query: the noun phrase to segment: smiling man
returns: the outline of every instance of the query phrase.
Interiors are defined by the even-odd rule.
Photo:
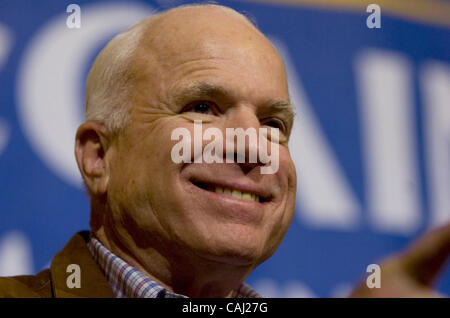
[[[243,282],[255,268],[274,253],[288,230],[295,208],[296,172],[287,147],[293,119],[284,65],[274,46],[245,17],[231,9],[215,5],[182,6],[148,18],[115,38],[102,50],[93,65],[87,80],[85,122],[77,129],[75,151],[76,159],[91,199],[91,231],[78,233],[53,260],[50,269],[33,276],[23,276],[0,279],[0,295],[10,297],[254,297],[259,295]],[[215,129],[215,136],[227,136],[227,128],[258,131],[255,141],[250,142],[250,136],[244,136],[244,157],[250,157],[252,150],[272,152],[277,149],[277,169],[270,173],[260,173],[270,162],[262,160],[239,160],[239,147],[228,147],[230,140],[221,144],[223,157],[237,159],[232,162],[196,162],[194,141],[188,160],[174,162],[172,155],[177,142],[171,134],[178,129],[183,129],[196,138],[195,126],[199,121],[204,129]],[[436,255],[448,255],[448,233],[447,229],[408,254],[408,260],[415,257],[414,268],[420,269],[425,255],[437,266]],[[390,296],[406,295],[413,290],[411,277],[419,277],[420,273],[408,269],[400,261],[387,268],[395,284]],[[260,135],[261,128],[274,129],[279,134]],[[398,293],[395,289],[398,276],[402,278],[400,285],[408,287]],[[196,141],[202,150],[207,147],[208,137]],[[372,296],[362,286],[354,295]],[[268,149],[261,149],[261,138],[268,139]],[[434,253],[423,252],[431,246],[437,247]]]
[[[181,295],[193,297],[250,297],[258,294],[242,282],[254,268],[273,254],[285,235],[294,213],[296,186],[295,169],[288,150],[288,140],[293,120],[284,66],[275,48],[245,17],[231,9],[214,5],[182,7],[148,18],[112,40],[101,52],[94,63],[87,79],[85,121],[77,130],[75,152],[78,165],[91,198],[91,231],[89,237],[78,234],[52,262],[51,273],[61,279],[53,279],[55,293],[64,296],[73,294],[101,296],[132,296],[177,297]],[[278,128],[278,166],[276,173],[262,174],[260,169],[266,165],[259,160],[227,163],[175,163],[170,156],[176,142],[170,138],[175,129],[185,128],[194,136],[194,123],[200,120],[204,129],[217,128],[225,137],[227,128],[255,129]],[[68,289],[66,268],[70,263],[79,264],[81,272],[81,288]],[[80,259],[80,248],[84,259],[93,258],[98,265],[88,265]],[[230,149],[223,144],[223,156],[230,156]],[[253,143],[247,142],[245,153],[249,153]],[[233,147],[231,158],[238,149]],[[202,148],[208,143],[202,140]]]
[[[93,66],[87,82],[86,122],[79,127],[77,134],[76,155],[78,164],[92,199],[92,232],[101,244],[124,261],[171,292],[196,297],[223,297],[235,295],[247,275],[274,252],[286,233],[294,212],[296,184],[296,174],[287,146],[292,118],[284,66],[272,44],[250,23],[242,16],[229,9],[217,6],[195,6],[176,9],[144,21],[113,40],[100,54]],[[170,155],[175,142],[170,140],[172,132],[182,127],[194,133],[194,120],[201,120],[204,128],[215,127],[225,134],[226,128],[259,128],[263,126],[280,128],[279,170],[274,174],[260,174],[262,163],[174,163]],[[120,87],[104,87],[117,78],[121,78]],[[111,98],[116,90],[123,94],[118,98]],[[243,194],[250,194],[254,199],[245,199]],[[271,107],[283,103],[287,107]]]

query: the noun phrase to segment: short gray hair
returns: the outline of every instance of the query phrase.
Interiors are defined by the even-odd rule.
[[[129,123],[129,98],[131,91],[132,82],[131,63],[140,41],[143,32],[143,28],[141,22],[125,32],[115,36],[99,54],[90,70],[86,84],[85,111],[85,121],[93,120],[102,122],[110,132],[117,132],[123,129]]]

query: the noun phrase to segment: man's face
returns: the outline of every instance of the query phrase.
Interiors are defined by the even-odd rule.
[[[131,123],[117,141],[110,165],[111,174],[108,186],[108,199],[111,206],[114,226],[120,234],[133,239],[140,248],[153,247],[165,253],[163,246],[180,255],[188,254],[215,261],[241,265],[257,265],[273,253],[286,233],[294,212],[296,187],[295,169],[288,150],[288,139],[292,122],[290,108],[278,107],[289,101],[285,71],[281,60],[269,43],[252,28],[234,17],[220,16],[212,19],[216,25],[214,30],[206,30],[200,25],[213,22],[205,17],[199,17],[191,23],[185,21],[182,28],[177,28],[176,22],[159,25],[164,38],[157,35],[149,36],[148,45],[140,49],[135,60],[136,82],[132,100]],[[276,127],[280,129],[279,168],[275,174],[261,174],[260,165],[246,165],[235,163],[174,163],[171,157],[172,147],[178,142],[170,140],[172,131],[181,127],[188,128],[194,140],[194,120],[202,120],[203,131],[210,127],[217,127],[226,136],[226,128],[264,128]],[[235,197],[220,192],[220,188],[239,190],[259,196],[258,202]],[[203,147],[209,142],[203,141]]]

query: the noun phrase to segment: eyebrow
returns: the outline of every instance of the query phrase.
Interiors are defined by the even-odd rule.
[[[195,82],[190,84],[179,92],[174,95],[174,100],[177,105],[180,105],[188,99],[203,98],[207,97],[212,98],[223,98],[230,99],[230,95],[232,95],[228,90],[221,86],[200,82]]]
[[[231,100],[234,94],[227,89],[219,85],[212,84],[201,82],[193,82],[179,92],[174,95],[174,99],[177,105],[183,104],[187,99],[204,98],[213,98],[211,99],[219,98],[227,100]],[[271,113],[278,112],[286,112],[289,120],[293,121],[295,114],[293,106],[289,100],[277,100],[273,99],[275,100],[270,100],[264,103],[265,107],[263,108],[270,110]]]
[[[287,100],[271,100],[267,103],[267,107],[271,112],[282,111],[287,112],[289,118],[293,119],[295,115],[295,113],[294,108],[291,102]]]

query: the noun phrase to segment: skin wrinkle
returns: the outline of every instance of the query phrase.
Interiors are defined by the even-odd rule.
[[[192,82],[179,92],[173,93],[172,102],[176,105],[180,105],[179,108],[183,107],[183,102],[189,104],[189,102],[197,100],[203,100],[220,101],[219,105],[226,105],[220,111],[224,112],[234,104],[234,100],[239,100],[232,93],[223,87],[200,82]],[[281,129],[282,135],[279,142],[283,144],[288,142],[293,123],[293,119],[294,115],[290,101],[278,100],[271,100],[267,102],[260,102],[261,106],[257,107],[259,117],[264,117],[261,119],[269,118],[275,114],[279,116],[283,123],[285,130]],[[203,120],[203,124],[211,123],[211,120],[206,116]],[[189,120],[193,122],[193,118]]]
[[[231,107],[234,102],[233,100],[238,100],[238,97],[233,97],[231,92],[221,86],[206,84],[208,83],[192,82],[184,89],[179,93],[175,93],[172,99],[173,103],[177,105],[183,105],[183,101],[192,101],[204,99],[205,100],[220,100],[222,105],[226,105],[225,109],[221,109],[224,113],[226,109]],[[290,134],[294,114],[292,110],[292,106],[289,101],[277,100],[269,100],[271,101],[259,103],[262,105],[268,105],[257,107],[258,112],[266,116],[273,114],[280,114],[287,128],[284,132],[288,137]]]
[[[259,165],[244,171],[242,164],[176,164],[171,161],[170,150],[176,142],[169,138],[174,128],[185,127],[193,134],[193,121],[201,118],[205,127],[217,127],[225,134],[226,127],[259,128],[264,124],[260,120],[276,114],[267,108],[289,104],[286,75],[282,61],[271,43],[258,31],[241,17],[213,6],[198,6],[193,8],[175,9],[141,25],[146,27],[131,64],[133,75],[133,91],[130,97],[130,122],[105,150],[105,158],[95,165],[86,161],[83,177],[92,193],[98,193],[96,178],[105,185],[106,204],[92,204],[96,236],[107,248],[130,264],[172,291],[194,297],[229,297],[255,267],[272,255],[282,240],[292,219],[295,205],[296,181],[295,169],[286,143],[280,143],[278,172],[273,175],[261,175]],[[201,189],[190,182],[192,178],[207,178],[222,182],[251,183],[270,192],[271,201],[264,203],[254,203],[218,196]],[[224,88],[225,95],[213,99],[221,111],[216,114],[203,114],[192,111],[179,112],[193,100],[185,95],[174,101],[174,95],[195,83],[205,83],[211,86]],[[97,129],[86,123],[79,127],[78,135],[83,135],[83,129]],[[283,118],[289,118],[289,108],[278,107],[278,111],[286,112]],[[90,173],[92,168],[102,172],[96,177]],[[85,153],[95,149],[80,145]],[[214,20],[214,28],[204,27]]]

